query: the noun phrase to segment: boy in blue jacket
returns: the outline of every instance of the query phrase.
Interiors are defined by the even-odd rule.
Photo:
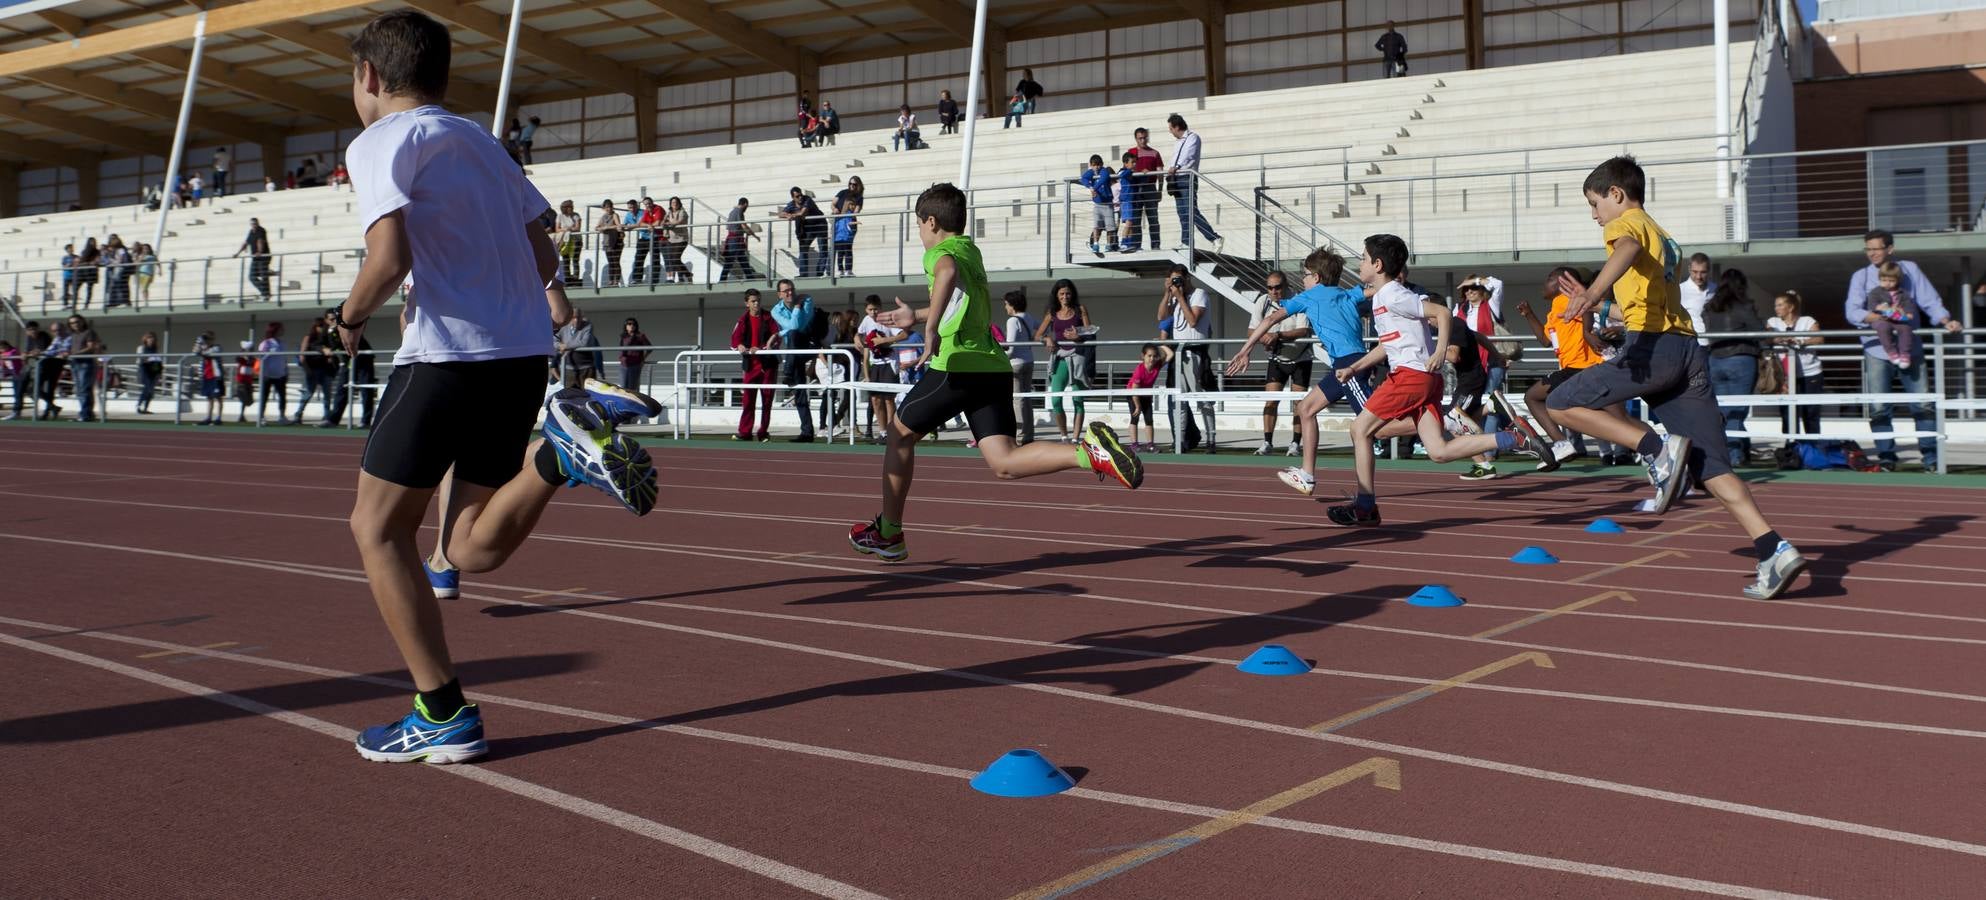
[[[1094,154],[1089,159],[1088,166],[1081,174],[1079,180],[1090,192],[1092,201],[1093,223],[1089,244],[1092,253],[1099,256],[1116,250],[1117,217],[1114,202],[1114,174],[1108,169],[1100,155]]]
[[[1136,176],[1133,167],[1136,153],[1128,151],[1122,155],[1120,168],[1117,174],[1117,195],[1120,225],[1118,247],[1124,253],[1136,252],[1140,247],[1138,221],[1135,211],[1135,199],[1137,195]]]

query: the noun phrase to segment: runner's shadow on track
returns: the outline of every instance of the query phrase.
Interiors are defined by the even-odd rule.
[[[45,744],[92,740],[256,717],[259,713],[239,708],[211,696],[184,696],[59,712],[0,721],[0,744]],[[393,684],[372,683],[352,678],[324,678],[232,691],[237,696],[283,710],[294,711],[388,698],[404,699],[411,688],[406,671],[385,671],[358,677],[388,680]],[[587,668],[590,654],[558,653],[466,661],[456,664],[460,679],[476,686],[566,674]]]
[[[1087,634],[1063,642],[1090,646],[1053,649],[1029,656],[931,672],[901,673],[814,686],[753,699],[726,703],[628,724],[491,741],[492,755],[507,757],[557,749],[664,726],[696,723],[799,706],[817,701],[920,694],[1023,684],[1091,686],[1111,696],[1129,696],[1172,684],[1196,673],[1229,664],[1202,660],[1173,661],[1177,656],[1236,649],[1289,638],[1369,615],[1386,604],[1385,596],[1404,596],[1419,586],[1394,585],[1354,595],[1322,596],[1290,608],[1257,614],[1217,617]]]
[[[1789,599],[1810,599],[1846,596],[1844,580],[1852,565],[1879,559],[1905,547],[1930,541],[1956,533],[1967,523],[1979,519],[1972,515],[1937,515],[1922,517],[1910,528],[1877,530],[1851,524],[1834,525],[1837,531],[1860,535],[1862,540],[1822,550],[1810,563],[1808,571],[1809,581],[1805,587],[1796,588],[1783,595]],[[1756,561],[1748,548],[1738,548],[1731,553],[1750,562]]]

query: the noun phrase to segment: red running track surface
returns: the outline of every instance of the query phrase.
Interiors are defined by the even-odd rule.
[[[485,706],[493,752],[485,763],[447,768],[364,764],[347,745],[354,730],[405,714],[410,687],[364,587],[345,523],[359,444],[344,438],[74,429],[0,431],[0,543],[8,572],[0,616],[0,787],[17,826],[0,870],[8,894],[840,897],[1571,897],[1669,895],[1975,897],[1986,880],[1986,766],[1986,614],[1976,560],[1986,548],[1986,495],[1973,488],[1777,482],[1758,489],[1769,518],[1815,560],[1811,576],[1779,602],[1740,600],[1752,563],[1747,542],[1717,506],[1692,500],[1660,520],[1625,512],[1644,487],[1630,477],[1537,478],[1465,485],[1448,473],[1385,471],[1384,529],[1340,531],[1260,468],[1158,464],[1135,494],[1074,475],[1000,484],[973,458],[921,459],[908,563],[889,568],[849,552],[844,529],[873,513],[880,469],[875,456],[659,446],[663,505],[639,521],[591,491],[564,491],[514,560],[442,606],[464,684]],[[1080,777],[1077,790],[1025,801],[976,794],[965,780],[1007,749],[1035,748]],[[1249,677],[1232,665],[1263,643],[1283,643],[1318,666],[1307,677]],[[1450,584],[1469,605],[1428,610],[1401,601],[1424,583]],[[1524,544],[1546,545],[1564,562],[1543,568],[1506,561]],[[1601,514],[1622,520],[1626,535],[1583,532]]]

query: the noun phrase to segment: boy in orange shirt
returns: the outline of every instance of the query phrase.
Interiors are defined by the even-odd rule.
[[[1561,278],[1579,279],[1571,267],[1559,267],[1548,275],[1544,292],[1549,301],[1547,316],[1541,321],[1528,302],[1520,302],[1516,309],[1540,338],[1553,348],[1560,368],[1529,387],[1525,395],[1527,407],[1551,443],[1552,453],[1540,460],[1537,469],[1542,472],[1554,470],[1562,463],[1578,455],[1574,443],[1551,415],[1547,403],[1548,393],[1583,370],[1604,362],[1604,346],[1583,318],[1568,320],[1562,316],[1571,299],[1556,286]],[[1624,403],[1607,408],[1625,418]],[[1521,421],[1510,412],[1512,422]]]

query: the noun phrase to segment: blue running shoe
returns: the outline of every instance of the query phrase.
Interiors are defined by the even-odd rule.
[[[431,567],[427,560],[423,560],[423,568],[426,573],[436,599],[456,599],[459,595],[460,571],[454,568],[439,571]]]
[[[547,412],[542,433],[556,451],[562,472],[567,475],[569,485],[591,485],[610,495],[637,516],[645,515],[652,510],[657,496],[656,476],[649,454],[634,441],[618,433],[604,408],[585,391],[567,388],[552,396],[546,403]]]
[[[660,416],[662,405],[652,397],[614,385],[596,378],[587,378],[583,384],[584,391],[606,411],[608,419],[615,425],[624,425],[643,419],[651,419]]]
[[[488,750],[479,708],[476,704],[467,704],[445,723],[430,720],[417,694],[415,701],[415,710],[397,722],[365,729],[356,739],[355,748],[362,757],[375,762],[425,762],[431,764],[449,764],[469,761],[485,755]]]

